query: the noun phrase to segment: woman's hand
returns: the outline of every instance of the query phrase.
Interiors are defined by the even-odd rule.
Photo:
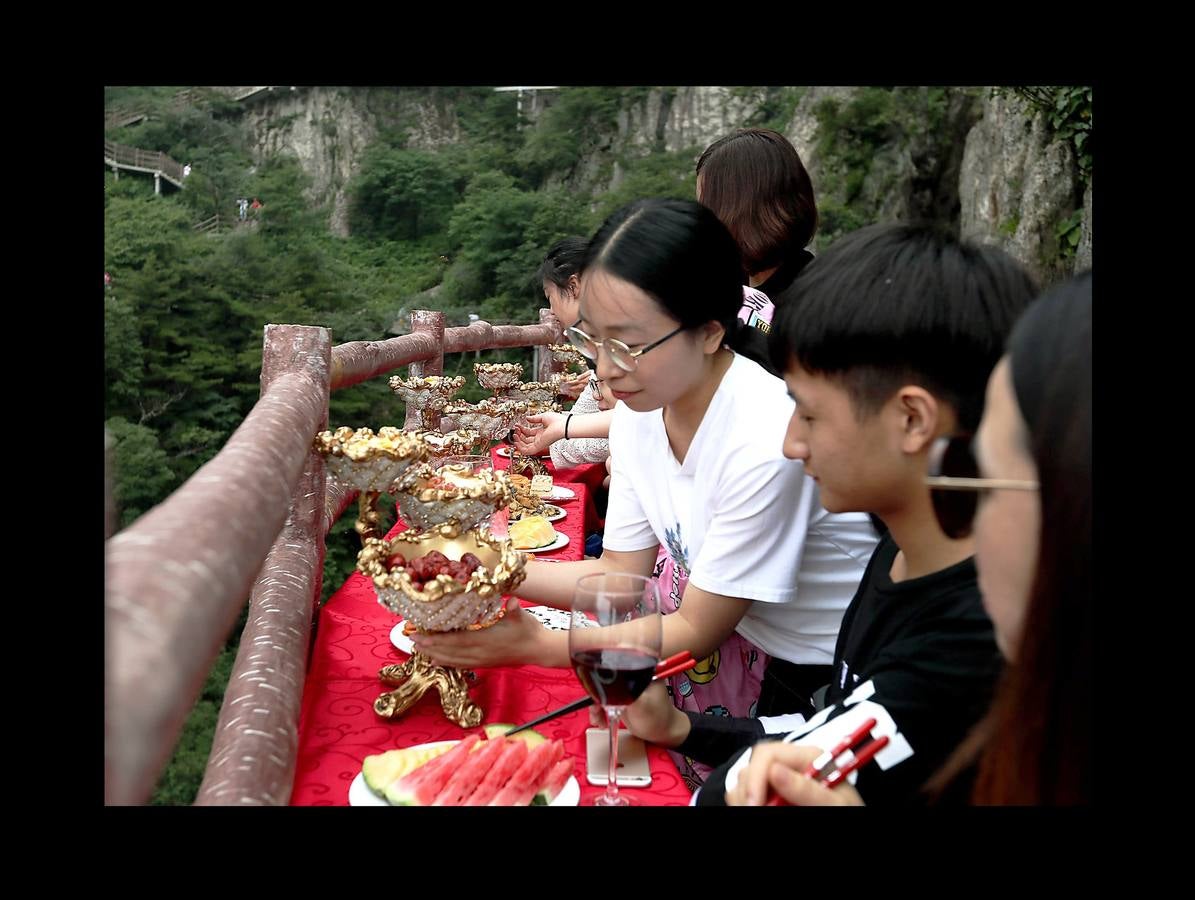
[[[517,600],[512,598],[507,601],[504,617],[493,626],[475,631],[460,631],[428,634],[416,633],[412,638],[415,648],[426,655],[436,664],[464,668],[527,664],[537,662],[544,637],[549,634],[535,618],[525,613]]]
[[[563,395],[575,400],[587,387],[589,382],[593,376],[592,371],[587,368],[583,373],[574,375],[566,375],[562,380],[560,386],[560,393]]]
[[[525,456],[541,455],[552,443],[563,437],[565,415],[558,413],[548,412],[525,417],[529,427],[520,426],[515,429],[515,446],[519,453]]]
[[[668,696],[664,683],[660,681],[652,683],[636,701],[625,709],[622,720],[633,735],[647,742],[666,747],[676,747],[689,735],[690,725],[688,717],[676,707]],[[590,708],[590,722],[595,727],[607,727],[607,721],[603,709],[596,705]]]
[[[809,764],[824,752],[820,748],[813,746],[801,746],[774,741],[768,741],[754,745],[747,768],[740,772],[735,788],[726,793],[725,799],[728,806],[763,806],[774,793],[791,805],[800,806],[863,806],[863,799],[850,783],[842,783],[832,790],[804,773]]]

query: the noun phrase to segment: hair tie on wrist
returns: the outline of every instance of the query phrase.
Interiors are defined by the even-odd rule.
[[[564,439],[568,441],[568,432],[569,424],[574,413],[569,413],[566,418],[564,429]]]

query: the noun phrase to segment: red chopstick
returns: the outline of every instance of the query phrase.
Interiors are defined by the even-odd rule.
[[[828,788],[833,789],[839,784],[846,780],[846,776],[868,762],[882,749],[889,743],[889,737],[885,735],[878,738],[862,748],[852,761],[829,776],[823,782]]]
[[[684,650],[657,663],[655,671],[659,671],[683,660],[690,657],[690,651]]]
[[[689,658],[689,659],[662,670],[658,666],[653,680],[660,680],[675,675],[693,668],[698,664],[699,660]]]
[[[830,751],[825,752],[813,760],[804,772],[805,776],[821,781],[832,789],[842,782],[848,774],[867,762],[889,742],[889,738],[885,736],[875,739],[857,752],[852,761],[842,768],[837,768],[836,759],[868,736],[877,723],[876,718],[870,718]],[[791,805],[778,794],[773,794],[765,805],[770,806],[786,806]]]
[[[857,729],[832,749],[816,758],[803,773],[807,776],[820,779],[833,771],[834,760],[839,756],[860,742],[877,725],[877,721],[874,717],[867,720]]]

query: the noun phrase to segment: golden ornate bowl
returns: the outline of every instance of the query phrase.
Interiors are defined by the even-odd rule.
[[[464,384],[466,379],[462,376],[448,377],[438,376],[414,377],[403,379],[398,376],[392,376],[389,381],[392,391],[417,410],[441,410]]]
[[[337,480],[361,491],[387,491],[398,478],[412,465],[425,462],[428,457],[428,447],[420,437],[393,427],[381,427],[376,435],[368,428],[353,429],[345,427],[319,433],[314,440],[315,449],[324,455],[328,470]]]
[[[562,378],[558,372],[547,382],[519,382],[505,390],[502,395],[506,398],[528,402],[552,403],[560,393]]]
[[[358,556],[357,570],[372,579],[382,605],[426,632],[484,628],[501,618],[504,597],[524,581],[526,556],[512,548],[509,542],[492,538],[488,533],[475,530],[460,533],[454,528],[445,527],[433,532],[402,532],[388,540],[368,539]],[[463,585],[443,574],[426,583],[422,590],[415,590],[406,568],[386,569],[386,561],[394,552],[401,552],[408,559],[424,556],[431,550],[438,550],[451,560],[458,560],[467,552],[475,554],[483,563]]]
[[[425,464],[409,470],[397,487],[396,500],[403,520],[414,529],[429,531],[453,522],[463,531],[475,528],[488,522],[495,512],[511,503],[512,491],[505,473],[491,469],[472,473],[461,467],[447,466],[437,469]],[[475,483],[470,486],[448,489],[429,486],[427,482],[432,475],[455,472]]]
[[[481,447],[482,437],[478,432],[466,429],[443,433],[436,431],[423,431],[417,432],[429,447],[429,462],[433,464],[449,456],[464,455],[470,454]]]
[[[478,383],[483,387],[492,391],[502,390],[514,384],[521,378],[524,367],[518,363],[474,363],[474,370]]]
[[[444,408],[442,420],[452,424],[457,430],[464,429],[475,430],[490,440],[495,440],[510,430],[513,422],[526,411],[526,402],[509,399],[499,400],[488,398],[475,404],[463,403],[452,403]]]
[[[562,405],[558,402],[528,401],[524,415],[528,416],[540,414],[547,412],[561,412],[563,409]]]
[[[567,344],[554,344],[548,345],[548,349],[552,353],[554,360],[565,365],[574,365],[579,366],[582,371],[588,367],[588,361],[582,353],[574,345]]]

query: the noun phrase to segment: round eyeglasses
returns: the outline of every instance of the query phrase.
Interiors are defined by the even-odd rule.
[[[938,438],[931,449],[929,460],[929,472],[924,481],[931,489],[931,499],[937,520],[944,534],[951,539],[961,539],[970,535],[980,496],[992,489],[1039,490],[1039,482],[1007,479],[992,479],[979,477],[979,469],[973,451],[973,439],[971,435]]]
[[[566,329],[566,334],[571,344],[579,350],[586,358],[596,361],[600,347],[604,347],[615,364],[625,371],[630,372],[636,370],[640,357],[686,329],[683,325],[661,338],[633,352],[628,345],[623,342],[609,338],[599,342],[575,326]]]

